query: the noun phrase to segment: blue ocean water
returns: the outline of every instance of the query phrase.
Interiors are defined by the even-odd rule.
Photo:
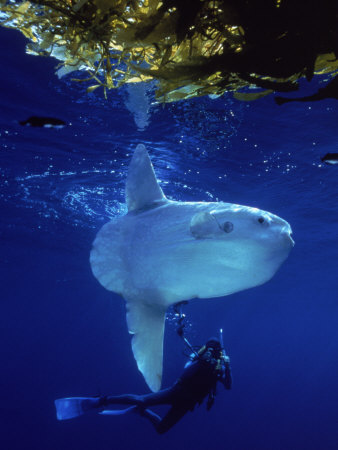
[[[315,103],[292,103],[279,107],[268,97],[252,103],[241,103],[228,96],[213,100],[206,98],[162,106],[150,105],[151,92],[124,89],[110,93],[107,102],[99,91],[88,95],[83,86],[56,77],[54,73],[57,61],[25,55],[25,38],[15,31],[0,29],[1,80],[0,87],[0,111],[1,295],[0,446],[5,450],[52,449],[185,449],[226,448],[230,450],[326,450],[338,448],[337,389],[338,353],[338,206],[338,168],[322,164],[320,157],[337,149],[337,101],[331,99]],[[136,415],[114,417],[84,416],[71,421],[57,422],[53,401],[60,397],[148,391],[131,353],[123,300],[102,288],[92,275],[89,264],[89,252],[96,233],[110,218],[125,212],[124,187],[128,163],[137,143],[144,143],[150,152],[157,175],[167,197],[178,200],[225,201],[258,207],[279,215],[291,223],[296,244],[289,257],[271,281],[261,286],[223,298],[190,302],[185,310],[190,324],[189,339],[197,346],[223,326],[226,347],[231,359],[234,383],[231,392],[219,390],[214,407],[208,413],[203,405],[190,413],[166,435],[158,436],[149,424]],[[164,386],[171,385],[180,374],[185,361],[182,343],[176,333],[174,324],[168,322],[165,337]],[[32,115],[59,117],[69,123],[63,130],[22,127],[18,122]],[[317,89],[318,83],[303,83],[302,95]]]

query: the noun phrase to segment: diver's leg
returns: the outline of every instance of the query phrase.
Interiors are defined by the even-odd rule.
[[[148,409],[143,409],[139,408],[135,411],[143,417],[147,418],[153,425],[156,430],[160,435],[166,432],[171,428],[187,413],[188,409],[182,407],[172,406],[163,419],[152,411]]]
[[[157,392],[143,395],[128,394],[113,396],[109,396],[101,397],[100,402],[100,406],[105,406],[119,404],[135,405],[144,407],[157,405],[162,404],[172,404],[172,392],[170,388],[168,388]]]
[[[167,388],[154,393],[148,394],[142,396],[142,406],[146,407],[164,404],[172,404],[174,398],[174,394],[172,388]]]
[[[143,396],[141,396],[133,394],[123,394],[125,395],[109,396],[105,396],[100,398],[100,406],[105,406],[118,404],[135,405],[142,405],[143,403]]]
[[[180,421],[183,416],[188,412],[188,408],[182,407],[173,406],[164,417],[158,425],[157,424],[156,431],[160,434],[162,434],[166,432],[173,427],[176,423]]]
[[[154,426],[156,429],[162,419],[161,418],[161,417],[149,409],[145,409],[143,408],[137,407],[134,412],[135,412],[142,416],[143,417],[147,418]]]

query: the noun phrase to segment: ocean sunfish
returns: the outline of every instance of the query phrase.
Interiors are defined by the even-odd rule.
[[[163,355],[163,341],[166,310],[170,305],[190,299],[220,297],[260,285],[268,281],[275,273],[287,257],[293,245],[290,225],[278,216],[255,208],[222,202],[183,202],[167,200],[158,183],[145,145],[139,144],[134,152],[129,168],[126,184],[126,200],[128,211],[126,215],[117,217],[103,226],[96,236],[90,256],[90,263],[94,275],[105,288],[120,295],[126,300],[128,332],[132,334],[132,350],[138,366],[151,390],[156,391],[161,387]]]

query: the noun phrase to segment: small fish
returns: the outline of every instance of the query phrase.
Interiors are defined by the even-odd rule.
[[[321,161],[327,164],[334,165],[338,165],[338,153],[328,153],[323,157],[321,157]]]
[[[338,99],[338,75],[327,84],[323,87],[318,89],[318,91],[314,94],[309,96],[294,98],[279,97],[279,96],[275,97],[275,102],[279,105],[281,105],[288,102],[292,102],[296,101],[300,102],[317,101],[329,98]]]
[[[66,124],[63,120],[55,118],[49,117],[45,117],[31,116],[26,120],[18,122],[23,126],[41,127],[50,128],[63,128]]]

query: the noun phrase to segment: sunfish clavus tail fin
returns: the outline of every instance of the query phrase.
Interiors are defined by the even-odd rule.
[[[132,350],[139,369],[143,375],[149,387],[153,391],[157,391],[161,388],[163,357],[163,345],[165,318],[166,308],[158,305],[150,305],[137,299],[135,300],[127,301],[127,321],[129,333],[133,335],[132,340]]]

